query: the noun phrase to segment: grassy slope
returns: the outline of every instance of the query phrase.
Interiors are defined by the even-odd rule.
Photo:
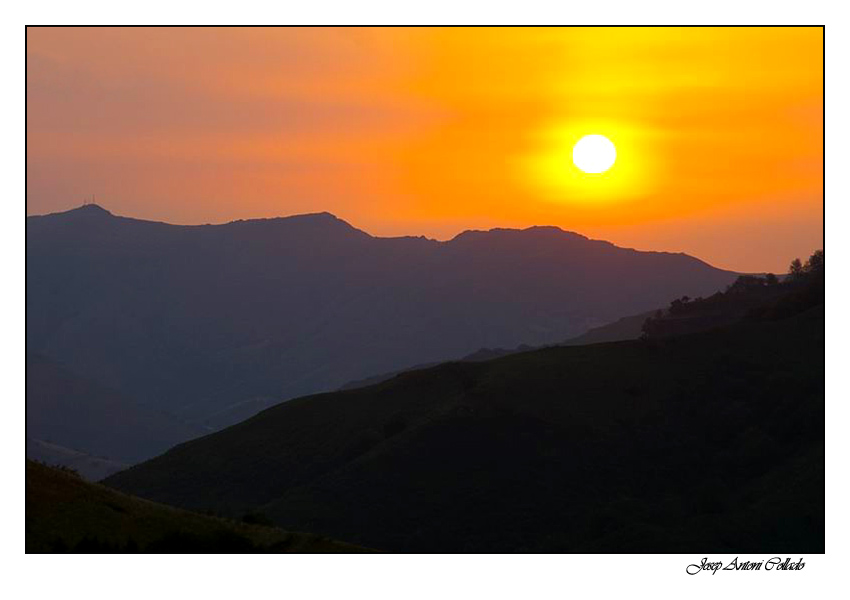
[[[614,322],[591,329],[584,333],[576,337],[563,342],[563,345],[575,346],[615,341],[619,341],[639,338],[642,332],[641,328],[646,319],[657,312],[654,310],[635,315],[621,318]]]
[[[227,551],[244,550],[253,545],[252,550],[266,550],[280,552],[349,552],[361,549],[311,534],[289,533],[276,528],[253,525],[198,514],[133,497],[98,484],[89,483],[68,472],[27,461],[26,468],[26,552],[50,552],[59,548],[72,549],[85,539],[124,547],[130,539],[142,550],[171,536],[178,535],[202,543],[209,539],[224,545],[216,549]]]
[[[462,551],[565,551],[736,552],[823,551],[824,320],[822,304],[790,319],[743,323],[726,329],[650,342],[634,341],[538,350],[482,363],[451,363],[405,374],[375,386],[297,399],[271,409],[227,430],[181,445],[159,457],[107,479],[107,483],[140,495],[186,507],[240,513],[260,506],[283,527],[313,531],[385,550]]]
[[[82,477],[91,481],[98,481],[116,472],[125,469],[130,465],[81,452],[55,444],[27,437],[26,442],[26,455],[28,459],[47,465],[62,466],[67,467],[75,471]]]

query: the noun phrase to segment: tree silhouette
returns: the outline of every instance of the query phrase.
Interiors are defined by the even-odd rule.
[[[789,267],[789,278],[795,280],[800,278],[804,274],[804,269],[802,264],[799,258],[795,258],[791,263]]]
[[[803,268],[807,272],[811,272],[816,271],[824,267],[824,254],[823,250],[816,250],[810,257]]]

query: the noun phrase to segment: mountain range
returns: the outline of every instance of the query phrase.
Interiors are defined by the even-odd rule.
[[[136,423],[159,419],[163,430],[152,435],[116,421],[114,431],[128,440],[126,448],[85,442],[95,440],[76,425],[73,412],[61,413],[69,433],[62,438],[40,424],[30,437],[124,462],[150,457],[174,443],[238,422],[285,399],[336,389],[354,380],[465,356],[481,349],[556,344],[623,316],[655,309],[675,297],[708,295],[732,282],[737,275],[683,254],[635,251],[553,227],[467,231],[446,242],[418,237],[375,238],[328,213],[207,225],[183,226],[115,216],[95,204],[69,211],[27,218],[27,351],[72,377],[108,391],[116,402],[149,415]],[[29,390],[28,401],[62,406],[63,398],[46,399]],[[130,443],[135,438],[150,438],[150,445]],[[48,410],[40,419],[55,418]]]

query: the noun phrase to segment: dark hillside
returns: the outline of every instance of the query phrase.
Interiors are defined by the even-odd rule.
[[[98,484],[86,482],[71,472],[42,465],[28,460],[26,464],[26,552],[31,553],[54,552],[355,552],[363,549],[315,535],[285,532],[277,528],[250,524],[188,512],[126,495]]]
[[[635,315],[621,318],[614,322],[593,328],[578,336],[561,343],[564,345],[582,345],[636,339],[640,337],[642,333],[642,326],[646,319],[658,311],[650,311]]]
[[[46,441],[27,437],[26,442],[26,458],[42,464],[68,468],[76,472],[85,479],[92,481],[98,481],[114,473],[129,468],[129,464],[118,462],[104,457],[89,454]]]
[[[824,301],[825,284],[824,255],[820,249],[810,257],[805,266],[801,265],[798,272],[792,272],[781,281],[770,273],[765,277],[742,275],[724,291],[719,291],[709,297],[692,299],[687,296],[674,300],[666,311],[659,311],[647,318],[642,327],[642,336],[655,339],[707,330],[744,320],[777,319],[792,316]]]
[[[270,409],[235,427],[179,446],[157,458],[108,478],[108,484],[138,495],[186,507],[234,512],[260,508],[283,527],[314,531],[375,548],[397,551],[745,552],[824,552],[824,308],[814,296],[807,307],[783,318],[746,320],[724,328],[686,336],[537,350],[479,363],[451,363],[403,374],[375,386],[298,399]]]

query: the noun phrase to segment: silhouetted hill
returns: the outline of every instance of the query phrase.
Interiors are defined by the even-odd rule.
[[[374,386],[301,398],[273,407],[234,427],[178,446],[159,457],[108,478],[106,483],[131,493],[185,507],[237,513],[260,509],[284,528],[309,530],[375,548],[396,551],[482,552],[509,551],[747,553],[823,553],[824,549],[824,307],[813,295],[783,315],[749,319],[711,331],[677,337],[541,349],[484,362],[457,362],[405,373]]]
[[[707,298],[687,298],[674,300],[670,309],[649,311],[635,315],[621,318],[614,322],[592,328],[580,335],[555,345],[581,345],[635,339],[645,336],[659,337],[684,334],[707,330],[736,322],[746,317],[774,313],[777,308],[794,304],[800,290],[819,296],[822,303],[824,274],[821,270],[794,280],[786,277],[772,279],[751,275],[742,275],[723,292],[718,292]],[[465,361],[481,361],[535,349],[525,344],[513,349],[497,348],[483,348],[456,360]],[[396,376],[402,372],[434,366],[437,362],[416,366],[347,383],[339,389],[345,390],[376,384]],[[803,304],[808,307],[813,303],[807,300]]]
[[[514,349],[490,348],[482,348],[457,360],[461,362],[478,362],[500,357],[515,353],[528,351],[534,348],[523,344]],[[381,374],[348,383],[338,388],[341,390],[348,390],[377,384],[397,376],[402,373],[436,366],[439,362],[417,365],[405,369],[398,370],[390,373]]]
[[[59,466],[71,469],[85,479],[92,481],[98,481],[114,473],[127,468],[129,464],[120,462],[103,457],[89,454],[38,439],[26,437],[26,458],[46,465]]]
[[[201,424],[210,431],[216,431],[235,424],[247,419],[261,411],[282,402],[279,397],[261,396],[244,400],[213,413],[203,419]]]
[[[26,460],[26,553],[61,552],[101,553],[106,552],[225,552],[230,553],[253,552],[357,552],[363,549],[311,534],[291,533],[272,527],[255,525],[193,513],[126,495],[98,484],[86,482],[71,472],[49,467]]]
[[[718,292],[706,298],[691,299],[687,297],[674,300],[667,310],[649,316],[641,326],[642,336],[655,339],[707,330],[746,319],[776,319],[792,316],[807,309],[815,304],[823,304],[825,296],[825,273],[822,265],[816,269],[801,273],[794,277],[786,277],[781,281],[775,277],[741,276],[723,292]],[[820,251],[821,261],[824,254]]]
[[[564,345],[581,345],[641,338],[643,325],[650,316],[654,315],[658,311],[650,311],[641,314],[622,318],[614,322],[590,329],[581,335],[551,346]],[[537,349],[526,344],[522,344],[514,349],[498,348],[482,348],[472,353],[457,359],[462,362],[477,362]],[[343,390],[353,389],[383,382],[404,372],[435,366],[438,362],[427,364],[417,365],[406,369],[402,369],[388,373],[376,375],[347,383],[338,389]],[[234,424],[239,421],[233,420],[230,424]]]
[[[27,437],[34,441],[26,447],[29,457],[76,468],[86,477],[96,476],[106,464],[92,464],[95,470],[91,471],[86,466],[90,461],[85,457],[105,459],[109,462],[132,463],[164,451],[175,444],[206,432],[200,428],[187,425],[159,410],[139,405],[116,391],[74,374],[44,356],[28,353],[26,357],[26,392],[27,412],[26,427]]]
[[[580,335],[563,342],[563,345],[580,345],[636,339],[640,337],[642,332],[642,326],[647,319],[658,311],[648,311],[635,315],[621,318],[614,322],[593,328]]]
[[[115,216],[90,204],[74,211],[27,218],[27,347],[136,402],[214,427],[244,416],[267,401],[335,389],[349,381],[466,355],[480,348],[510,348],[558,343],[593,326],[665,304],[672,296],[709,294],[731,282],[735,276],[686,255],[635,251],[551,227],[466,232],[445,243],[418,237],[377,239],[326,213],[198,226],[178,226]]]

